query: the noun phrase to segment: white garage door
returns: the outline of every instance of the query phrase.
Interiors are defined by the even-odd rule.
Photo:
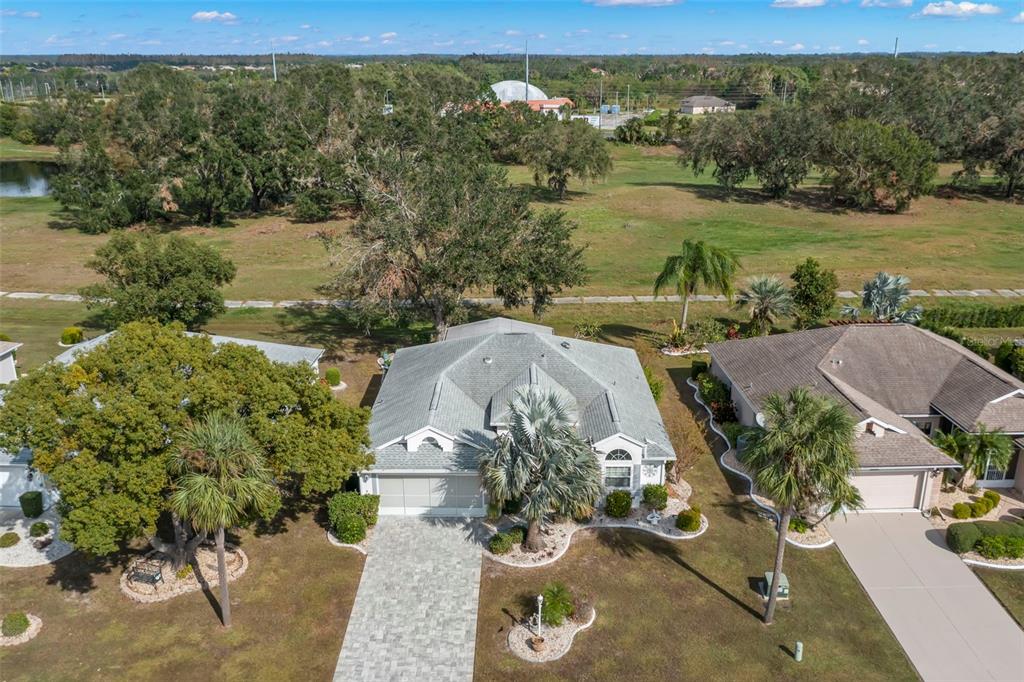
[[[378,492],[380,496],[380,513],[395,515],[476,516],[483,516],[486,510],[479,475],[419,476],[378,476]]]
[[[866,473],[853,476],[851,480],[859,490],[864,501],[864,511],[881,510],[897,510],[918,508],[923,473],[912,472],[904,473]]]
[[[39,475],[37,474],[34,481],[28,481],[28,472],[26,466],[9,465],[0,467],[0,507],[20,507],[19,497],[21,494],[30,490],[43,490],[39,482]]]

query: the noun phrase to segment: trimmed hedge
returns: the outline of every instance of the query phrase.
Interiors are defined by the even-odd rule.
[[[29,518],[37,518],[43,514],[43,499],[41,491],[29,491],[19,495],[19,501],[23,514]]]
[[[1024,537],[1024,523],[1019,522],[1001,521],[978,521],[973,524],[978,528],[982,536],[997,536]]]
[[[997,492],[993,490],[989,489],[983,492],[983,497],[990,499],[992,502],[994,507],[998,506],[1001,500],[1001,495]]]
[[[668,491],[666,485],[656,484],[650,484],[643,487],[643,502],[647,505],[657,510],[663,510],[667,507],[668,497]]]
[[[685,510],[679,513],[676,520],[676,528],[684,532],[695,532],[700,529],[701,521],[701,514],[699,506],[694,505],[689,510]]]
[[[488,542],[488,550],[494,554],[499,555],[508,554],[515,544],[510,534],[500,532],[493,535]]]
[[[352,492],[340,492],[335,494],[328,503],[328,517],[332,526],[336,526],[341,517],[350,514],[361,516],[367,528],[375,525],[378,519],[379,495],[363,494]]]
[[[331,367],[325,371],[325,378],[328,384],[333,387],[339,386],[341,382],[341,374],[339,368]]]
[[[61,334],[61,343],[65,345],[71,345],[81,343],[85,337],[83,331],[80,327],[72,326],[64,328]]]
[[[924,310],[920,322],[930,326],[943,326],[967,328],[987,327],[992,328],[1019,327],[1024,326],[1024,304],[999,306],[978,302],[949,302]]]
[[[622,490],[617,490],[609,493],[606,498],[605,511],[607,515],[616,518],[624,518],[628,516],[632,505],[632,497],[629,492]]]
[[[43,537],[49,533],[50,527],[46,522],[41,521],[33,523],[30,527],[30,536],[34,538]]]
[[[981,539],[982,535],[980,531],[975,523],[968,522],[966,523],[956,523],[952,524],[947,528],[946,541],[951,550],[958,554],[962,554],[972,550],[977,542]]]
[[[0,548],[9,548],[19,543],[20,537],[16,532],[6,532],[0,536]]]
[[[6,637],[14,637],[23,634],[30,627],[30,622],[26,614],[22,612],[14,612],[5,615],[0,626],[0,632]]]
[[[342,543],[351,544],[355,544],[365,539],[366,535],[367,525],[363,517],[354,513],[347,513],[339,517],[334,525],[334,534]]]
[[[971,517],[971,508],[969,504],[961,502],[953,504],[952,510],[954,518],[961,520],[967,519]]]

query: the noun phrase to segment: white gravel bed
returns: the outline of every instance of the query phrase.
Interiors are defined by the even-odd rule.
[[[19,635],[10,637],[0,635],[0,647],[16,646],[29,641],[38,635],[43,624],[41,618],[30,613],[26,615],[29,621],[29,626],[27,630]]]
[[[1001,495],[1000,503],[984,517],[977,518],[959,519],[954,518],[952,510],[953,505],[960,502],[969,504],[978,500],[983,496],[984,489],[980,489],[975,493],[968,493],[955,488],[950,490],[940,492],[937,500],[932,501],[932,507],[938,507],[943,516],[929,516],[929,520],[936,529],[946,529],[950,524],[964,521],[991,520],[1019,521],[1024,519],[1024,500],[1019,492],[1013,489],[999,489],[995,491]]]
[[[172,562],[157,550],[152,550],[143,557],[137,557],[130,562],[120,579],[120,589],[128,598],[141,603],[154,603],[168,600],[178,596],[200,590],[205,585],[210,589],[219,586],[219,579],[217,567],[217,553],[215,548],[203,546],[196,551],[193,571],[183,578],[179,578],[174,572]],[[154,560],[163,560],[162,583],[152,585],[131,580],[132,569],[141,559]],[[231,544],[226,544],[226,560],[229,583],[237,580],[248,568],[248,557],[242,550]],[[201,584],[194,571],[195,564],[199,565],[203,580]]]
[[[58,538],[60,517],[52,507],[39,517],[32,519],[26,518],[21,514],[20,510],[6,513],[0,519],[0,535],[13,531],[21,537],[20,541],[12,547],[0,549],[0,567],[32,567],[52,563],[72,553],[75,548]],[[41,538],[31,538],[29,532],[32,524],[40,521],[46,522],[50,527],[49,534]],[[47,539],[51,540],[45,547],[37,548],[36,543]]]
[[[570,649],[577,634],[591,626],[596,619],[596,613],[595,609],[590,609],[590,616],[586,621],[578,622],[572,619],[567,619],[560,627],[544,627],[542,631],[543,641],[542,647],[538,651],[531,645],[530,641],[534,636],[534,632],[524,624],[517,624],[510,631],[508,637],[508,645],[511,651],[518,657],[529,662],[540,663],[553,661],[562,658]]]

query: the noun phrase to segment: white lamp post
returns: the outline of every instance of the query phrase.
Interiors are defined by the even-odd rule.
[[[538,637],[542,635],[542,611],[544,598],[541,593],[537,598],[537,628],[536,633]]]

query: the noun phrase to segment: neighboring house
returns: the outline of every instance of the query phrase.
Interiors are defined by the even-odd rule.
[[[907,324],[855,324],[710,344],[711,372],[730,386],[740,422],[751,427],[761,420],[760,410],[767,395],[784,393],[801,385],[843,404],[859,421],[856,444],[860,465],[853,479],[864,498],[866,511],[928,509],[941,483],[942,470],[960,466],[930,443],[929,434],[955,428],[976,433],[980,425],[1016,436],[1024,436],[1024,383],[950,340]],[[1017,438],[1015,456],[1006,471],[989,470],[978,484],[985,487],[1020,487],[1024,482],[1024,439]]]
[[[698,95],[685,98],[681,101],[680,108],[680,113],[694,115],[711,113],[732,112],[736,112],[736,105],[718,97],[705,95]]]
[[[17,379],[16,358],[16,351],[23,345],[20,343],[5,341],[0,341],[0,385],[11,383]]]
[[[32,490],[39,490],[44,492],[44,505],[48,507],[51,500],[45,485],[44,477],[31,469],[32,452],[27,447],[14,454],[0,449],[0,508],[11,507],[19,507],[19,496],[25,492]]]
[[[208,335],[195,332],[184,332],[188,336],[208,336],[215,345],[232,343],[256,348],[264,353],[271,361],[289,364],[300,362],[308,364],[314,371],[319,372],[319,360],[325,352],[323,348],[305,347],[216,335]],[[71,364],[78,354],[90,351],[103,344],[116,331],[106,333],[73,346],[56,357],[55,361],[64,364]]]
[[[665,482],[665,464],[677,459],[634,350],[552,335],[552,328],[501,318],[450,327],[442,341],[397,350],[374,404],[369,429],[376,462],[360,475],[360,492],[380,494],[380,514],[403,515],[484,516],[487,504],[478,469],[478,454],[505,431],[509,405],[517,390],[533,385],[556,392],[572,414],[579,434],[590,442],[601,462],[605,487],[638,493],[644,484]]]

